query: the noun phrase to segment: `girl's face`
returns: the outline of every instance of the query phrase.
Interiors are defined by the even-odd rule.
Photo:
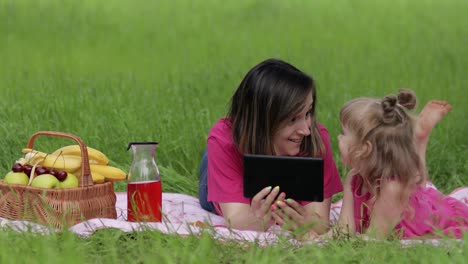
[[[290,117],[286,124],[277,131],[273,139],[273,143],[276,155],[281,156],[295,156],[299,154],[300,150],[301,143],[303,142],[304,138],[310,135],[312,107],[313,101],[311,93],[304,105],[303,109],[296,115]]]
[[[341,162],[347,166],[351,167],[349,156],[349,150],[351,146],[353,137],[352,133],[347,128],[343,127],[342,126],[342,130],[338,137],[340,154],[341,158]]]

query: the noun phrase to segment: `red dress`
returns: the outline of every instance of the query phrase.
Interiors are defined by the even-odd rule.
[[[394,232],[404,238],[412,238],[427,235],[436,235],[440,234],[449,235],[461,238],[463,232],[468,232],[468,206],[459,200],[445,195],[435,189],[430,187],[420,186],[410,195],[409,206],[403,213],[401,222],[394,227]],[[362,179],[359,175],[355,175],[352,180],[351,186],[354,200],[354,214],[356,231],[363,234],[369,226],[370,222],[372,200],[372,195],[368,192],[361,194],[362,184]]]

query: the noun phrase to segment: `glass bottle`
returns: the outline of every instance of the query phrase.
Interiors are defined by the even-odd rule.
[[[127,193],[127,209],[128,221],[135,222],[161,222],[162,198],[161,178],[158,167],[154,158],[157,142],[130,142],[127,150],[131,148],[133,152],[133,160],[128,174]]]

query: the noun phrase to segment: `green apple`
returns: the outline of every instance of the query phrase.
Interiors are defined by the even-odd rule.
[[[14,184],[27,185],[29,181],[29,177],[23,172],[17,172],[9,171],[4,178],[5,183]]]
[[[50,174],[41,174],[43,175],[36,176],[32,181],[31,186],[35,187],[46,188],[55,188],[59,187],[60,182],[59,181],[56,177]]]
[[[78,178],[74,175],[72,173],[68,173],[66,179],[60,182],[58,188],[77,188],[79,184]]]

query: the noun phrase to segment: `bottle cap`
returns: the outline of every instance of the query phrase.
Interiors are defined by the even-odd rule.
[[[132,145],[156,145],[159,143],[157,142],[130,142],[128,145],[127,150],[129,150],[130,149]]]

